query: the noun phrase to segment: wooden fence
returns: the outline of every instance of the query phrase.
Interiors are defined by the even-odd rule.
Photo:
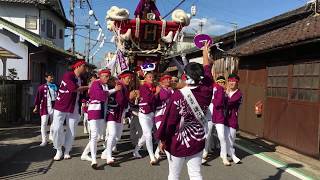
[[[22,123],[30,121],[30,116],[32,93],[30,93],[31,88],[30,90],[31,85],[30,83],[22,82],[14,82],[16,83],[4,84],[0,84],[0,127],[5,126],[9,124],[16,123]]]
[[[16,102],[17,101],[16,96],[16,86],[18,85],[12,84],[6,84],[4,85],[0,85],[0,123],[3,124],[9,123],[11,121],[15,119],[16,119],[16,115],[15,110],[17,109]]]

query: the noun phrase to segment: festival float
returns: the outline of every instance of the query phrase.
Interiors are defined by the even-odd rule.
[[[177,9],[172,12],[172,20],[169,21],[161,18],[161,15],[156,6],[154,0],[141,0],[137,6],[134,14],[134,18],[130,19],[129,15],[130,15],[129,11],[126,9],[113,6],[107,11],[106,19],[107,23],[107,29],[114,34],[113,39],[117,49],[116,52],[116,62],[120,67],[121,71],[128,69],[133,70],[135,67],[140,66],[144,69],[153,70],[159,72],[159,66],[164,63],[164,59],[168,54],[172,47],[178,40],[179,35],[184,27],[189,25],[191,16],[181,9]]]

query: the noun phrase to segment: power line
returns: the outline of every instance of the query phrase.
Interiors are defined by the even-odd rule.
[[[87,3],[89,8],[89,15],[94,17],[95,21],[95,26],[96,24],[99,28],[99,35],[97,41],[95,41],[95,43],[91,48],[90,45],[90,40],[88,40],[89,43],[88,48],[88,58],[90,58],[90,52],[90,51],[94,49],[99,42],[101,42],[100,46],[95,52],[93,56],[91,56],[93,59],[93,57],[97,52],[98,51],[102,48],[100,47],[103,46],[105,41],[104,33],[102,31],[103,29],[101,25],[98,20],[98,19],[93,10],[91,3],[90,4],[89,0],[86,0]],[[90,30],[92,29],[89,29],[89,37],[90,35]],[[88,38],[90,39],[90,37]],[[90,24],[89,25],[90,27]]]
[[[176,9],[182,4],[186,1],[185,0],[181,0],[178,5],[177,5],[162,18],[166,18],[168,16]]]

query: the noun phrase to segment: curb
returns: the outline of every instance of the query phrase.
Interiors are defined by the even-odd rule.
[[[236,142],[234,146],[260,159],[290,174],[300,179],[307,180],[313,180],[314,178],[310,176],[307,175],[300,170],[296,169],[297,168],[288,167],[288,164],[284,162],[277,160],[269,156],[262,152],[259,152],[255,150],[252,148],[248,148],[243,146]],[[240,141],[243,141],[241,138]],[[244,141],[246,141],[245,139]]]

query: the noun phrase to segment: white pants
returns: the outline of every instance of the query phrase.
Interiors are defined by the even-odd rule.
[[[41,118],[41,131],[42,143],[48,142],[47,141],[47,130],[46,132],[47,124],[50,117],[51,121],[52,122],[53,122],[53,116],[52,114],[48,114],[46,115],[42,115]],[[51,135],[52,137],[53,126],[51,122],[49,136],[49,139]]]
[[[53,117],[53,144],[55,149],[60,150],[61,150],[62,146],[66,147],[65,148],[65,154],[69,154],[71,150],[74,141],[75,133],[75,128],[77,125],[79,121],[80,117],[80,115],[75,113],[69,113],[63,112],[56,110],[54,110]],[[66,132],[64,136],[64,130],[63,125],[65,119],[66,121]]]
[[[101,134],[101,133],[105,127],[105,123],[104,119],[100,119],[96,120],[91,120],[87,122],[89,122],[90,134],[90,138],[89,143],[88,143],[90,147],[91,157],[93,162],[96,162],[97,145],[98,139],[98,135]]]
[[[229,127],[227,127],[223,124],[215,124],[216,129],[218,137],[220,144],[220,157],[223,158],[227,158],[227,143],[226,145],[227,140],[226,138],[227,136],[226,132],[227,133],[226,129]]]
[[[123,130],[123,125],[122,123],[118,123],[114,121],[108,121],[107,124],[107,130],[108,134],[107,141],[106,150],[102,153],[106,153],[105,154],[107,158],[107,161],[111,161],[112,159],[112,149],[115,145],[116,147],[116,142],[120,140],[121,139],[121,135]]]
[[[209,149],[211,141],[212,133],[212,131],[214,124],[210,119],[207,123],[207,131],[205,144],[205,148],[203,153],[205,154],[209,153]]]
[[[189,178],[191,180],[202,180],[201,170],[202,152],[200,152],[192,156],[182,157],[176,157],[172,155],[168,152],[166,150],[167,159],[168,157],[169,171],[168,180],[179,180],[180,174],[186,160],[188,170]]]
[[[87,133],[85,134],[89,133],[88,119],[88,115],[89,114],[85,113],[83,115],[83,121],[84,133]]]
[[[155,152],[155,156],[156,158],[160,158],[160,142],[158,142],[158,145]],[[158,130],[162,122],[160,121],[159,120],[156,124],[156,126],[157,130]]]
[[[225,131],[226,139],[226,147],[228,155],[232,157],[232,158],[236,157],[235,154],[234,144],[236,136],[236,129],[229,127],[226,126],[225,129],[226,133]]]
[[[139,115],[139,122],[141,126],[142,130],[143,133],[141,138],[139,140],[135,150],[137,151],[146,143],[147,150],[151,161],[154,161],[155,159],[153,149],[152,134],[152,130],[154,123],[154,113],[144,114],[139,112],[138,117]]]

